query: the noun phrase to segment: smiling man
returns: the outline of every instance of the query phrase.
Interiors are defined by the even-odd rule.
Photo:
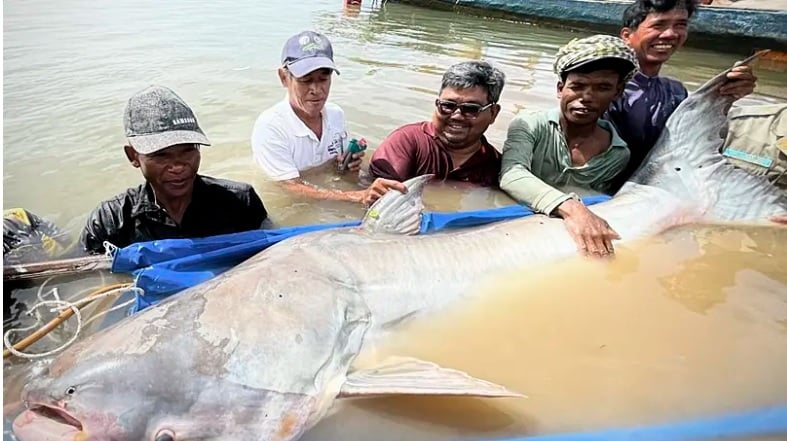
[[[627,84],[621,97],[614,102],[607,116],[615,125],[621,136],[627,143],[631,152],[631,159],[625,171],[618,177],[615,187],[619,187],[639,166],[658,139],[669,117],[688,94],[684,85],[677,80],[659,75],[661,68],[677,50],[681,48],[688,38],[689,22],[696,9],[696,2],[692,0],[637,0],[624,11],[623,26],[619,36],[637,53],[640,70]],[[736,66],[728,75],[729,83],[722,87],[721,93],[740,98],[754,91],[756,80],[750,66]]]
[[[381,143],[371,158],[369,170],[373,176],[401,181],[423,174],[436,174],[436,179],[464,181],[484,186],[497,186],[500,166],[500,154],[484,137],[485,131],[495,120],[500,110],[498,102],[506,79],[503,72],[483,61],[468,61],[451,66],[444,74],[431,120],[409,124],[396,129]]]
[[[557,92],[560,102],[558,109],[517,116],[510,124],[503,151],[500,185],[511,197],[541,213],[562,217],[569,232],[583,253],[601,256],[614,253],[612,240],[619,238],[616,232],[602,219],[594,214],[581,203],[577,194],[571,192],[567,189],[580,189],[598,193],[609,193],[613,180],[625,167],[629,159],[629,150],[612,125],[601,117],[613,101],[622,93],[625,83],[637,69],[636,55],[620,38],[603,35],[573,40],[558,50],[554,64],[554,71],[558,75]]]
[[[129,99],[124,115],[125,131],[128,143],[124,149],[127,158],[133,166],[140,169],[146,182],[100,204],[90,215],[81,236],[82,246],[87,253],[103,253],[105,240],[116,247],[124,247],[136,242],[173,238],[191,238],[238,232],[260,228],[267,215],[261,200],[252,187],[248,184],[208,177],[198,174],[201,157],[200,146],[209,146],[210,142],[201,129],[191,108],[170,89],[160,86],[151,86],[135,94]]]
[[[378,178],[366,190],[344,191],[322,188],[306,182],[300,172],[332,163],[342,164],[349,142],[343,110],[337,105],[328,101],[334,72],[340,74],[334,62],[333,48],[327,37],[314,31],[303,31],[289,38],[283,48],[278,75],[281,85],[288,91],[285,99],[262,112],[255,123],[251,137],[251,143],[254,159],[268,178],[281,184],[285,190],[310,198],[357,202],[369,205],[391,188],[406,192],[406,187],[400,182]],[[364,152],[354,153],[348,169],[357,176]]]

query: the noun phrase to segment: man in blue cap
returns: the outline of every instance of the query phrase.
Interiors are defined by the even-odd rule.
[[[287,97],[261,114],[256,121],[251,138],[252,151],[256,162],[270,179],[280,182],[288,190],[300,195],[321,199],[342,200],[370,204],[390,188],[406,191],[404,185],[397,181],[377,178],[367,190],[343,191],[320,188],[305,182],[301,175],[302,171],[337,161],[341,164],[349,142],[343,110],[338,105],[328,102],[333,72],[340,74],[334,63],[332,44],[324,35],[311,31],[304,31],[289,38],[283,48],[278,76],[283,87],[287,89]],[[363,152],[355,154],[349,166],[350,171],[357,174],[360,168]]]

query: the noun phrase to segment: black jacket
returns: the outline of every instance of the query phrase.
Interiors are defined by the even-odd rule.
[[[148,183],[129,189],[125,192],[109,200],[102,202],[89,216],[80,240],[85,251],[89,253],[104,253],[103,241],[107,241],[120,248],[125,247],[133,243],[154,240],[174,238],[195,238],[258,229],[267,216],[267,212],[255,190],[249,184],[197,175],[194,185],[192,200],[185,212],[181,223],[177,224],[162,208],[155,204],[152,188]]]

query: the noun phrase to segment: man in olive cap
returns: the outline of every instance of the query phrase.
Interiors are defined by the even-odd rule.
[[[100,253],[104,251],[104,241],[121,248],[136,242],[173,238],[192,238],[239,232],[259,228],[268,215],[261,200],[252,187],[248,184],[198,175],[201,156],[199,146],[209,146],[210,142],[201,129],[191,108],[170,89],[160,86],[151,86],[133,95],[129,100],[124,115],[124,121],[127,144],[124,149],[127,158],[133,166],[140,169],[146,182],[101,203],[90,215],[81,236],[81,243],[87,253]]]
[[[559,108],[549,111],[517,116],[510,124],[504,145],[500,181],[501,188],[516,200],[544,214],[562,217],[571,235],[583,253],[601,256],[613,253],[612,239],[619,239],[618,235],[605,221],[594,214],[581,203],[578,195],[568,190],[575,189],[596,193],[609,193],[614,179],[625,167],[630,156],[626,143],[621,139],[612,124],[601,118],[614,100],[621,94],[627,81],[638,69],[637,54],[619,38],[605,35],[573,40],[558,50],[553,67],[558,76],[557,93],[560,101]]]

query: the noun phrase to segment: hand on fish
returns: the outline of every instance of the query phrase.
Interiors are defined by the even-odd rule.
[[[380,178],[376,178],[373,182],[363,193],[362,203],[367,206],[369,206],[391,189],[397,190],[402,193],[407,193],[407,187],[401,182],[394,180]]]
[[[753,73],[751,66],[745,65],[735,65],[727,75],[727,82],[721,86],[720,91],[721,95],[730,95],[737,99],[739,99],[754,92],[756,84],[757,78]]]
[[[614,247],[611,240],[620,239],[618,233],[614,231],[606,221],[593,213],[580,202],[571,199],[562,203],[557,209],[558,214],[563,218],[569,233],[574,240],[580,252],[584,255],[599,257],[606,257],[614,254]]]

